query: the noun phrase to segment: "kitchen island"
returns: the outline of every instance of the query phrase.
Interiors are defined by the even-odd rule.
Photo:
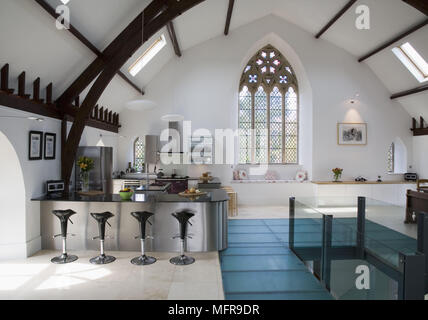
[[[32,201],[40,201],[42,249],[53,249],[60,250],[62,245],[60,238],[53,239],[53,235],[60,233],[60,224],[57,218],[52,214],[52,210],[60,210],[71,209],[78,213],[71,218],[73,224],[69,224],[68,231],[76,236],[69,236],[67,240],[68,246],[71,250],[96,250],[100,247],[98,242],[91,239],[99,234],[96,221],[89,215],[93,212],[111,211],[115,216],[109,220],[111,227],[107,226],[106,233],[109,237],[105,241],[106,250],[135,251],[140,251],[140,241],[134,237],[139,234],[139,224],[129,213],[136,211],[149,211],[155,214],[150,220],[153,225],[147,224],[147,234],[153,238],[146,241],[147,251],[158,252],[179,252],[179,241],[171,238],[178,234],[179,230],[178,221],[170,214],[185,209],[191,210],[196,214],[190,221],[188,232],[193,238],[187,240],[187,252],[201,252],[220,251],[227,248],[227,238],[228,194],[223,190],[203,190],[208,193],[195,199],[184,198],[176,194],[169,194],[158,192],[138,192],[128,201],[123,201],[118,194],[110,194],[87,196],[73,193],[59,197],[43,196]]]

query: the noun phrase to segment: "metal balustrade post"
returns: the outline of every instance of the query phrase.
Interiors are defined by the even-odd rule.
[[[357,226],[357,255],[360,259],[364,259],[365,249],[365,229],[366,207],[366,198],[364,197],[358,197]]]
[[[421,253],[417,253],[409,255],[407,255],[400,253],[399,256],[399,267],[402,277],[399,282],[398,294],[400,300],[424,300],[425,290],[425,281],[420,281],[424,279],[425,267],[425,255]]]
[[[295,199],[294,197],[290,197],[289,200],[289,248],[292,249],[293,249],[294,245],[294,238],[295,218]]]
[[[327,289],[330,290],[331,266],[331,262],[330,253],[332,245],[332,227],[333,215],[323,215],[322,241],[321,258],[321,272],[320,277],[322,282]]]
[[[428,293],[428,213],[423,212],[419,212],[417,216],[417,248],[418,252],[423,253],[425,256],[425,276],[424,274],[425,282],[425,293]]]

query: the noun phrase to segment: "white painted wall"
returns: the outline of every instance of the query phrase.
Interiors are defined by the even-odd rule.
[[[14,209],[19,212],[11,213],[6,212],[8,209],[2,207],[2,213],[19,219],[21,225],[18,229],[23,227],[24,233],[18,231],[19,237],[10,242],[17,251],[11,252],[5,248],[5,252],[10,252],[8,258],[29,256],[41,249],[40,236],[40,212],[39,203],[31,202],[31,198],[40,196],[44,193],[45,185],[45,181],[59,179],[60,175],[60,167],[59,156],[61,151],[60,144],[60,121],[47,119],[42,122],[38,122],[25,119],[29,114],[22,112],[17,112],[4,107],[0,107],[0,130],[7,138],[15,150],[21,167],[25,185],[25,192],[23,205],[23,209],[20,203],[14,203],[6,200],[11,205],[20,207]],[[57,134],[57,143],[56,148],[57,156],[57,160],[28,161],[28,135],[31,130],[55,133]],[[19,175],[13,179],[9,176],[7,180],[2,180],[1,185],[14,184]],[[5,118],[9,116],[14,116],[25,117],[22,119]]]
[[[408,163],[412,163],[412,140],[409,130],[410,117],[399,104],[390,100],[388,91],[367,65],[358,63],[354,56],[325,41],[314,39],[313,35],[278,17],[271,15],[234,30],[228,37],[220,36],[185,51],[181,59],[169,62],[147,87],[145,99],[149,100],[157,106],[153,109],[141,112],[135,111],[122,112],[121,119],[123,126],[121,132],[129,140],[119,146],[119,153],[126,156],[119,159],[119,166],[124,168],[127,162],[132,160],[132,139],[139,135],[160,133],[159,127],[167,127],[159,118],[166,113],[178,113],[184,115],[187,120],[192,120],[192,128],[237,128],[238,85],[241,73],[246,62],[259,48],[268,41],[277,46],[290,61],[298,76],[301,87],[301,165],[311,173],[314,180],[331,180],[331,169],[338,166],[344,169],[343,179],[350,179],[361,174],[370,179],[375,179],[380,174],[385,179],[398,179],[393,176],[386,176],[387,168],[387,151],[392,141],[398,136],[407,148]],[[355,147],[337,146],[337,122],[368,122],[368,145]],[[231,179],[231,168],[228,166],[195,168],[196,172],[208,169],[227,181]],[[281,171],[284,179],[293,178],[300,166],[277,166],[273,169]],[[358,91],[360,100],[351,105],[348,100],[353,98]]]
[[[414,171],[418,173],[420,178],[423,179],[428,179],[428,136],[419,136],[413,138],[414,150],[414,165],[413,167]]]
[[[40,204],[30,200],[45,194],[45,181],[60,179],[61,129],[61,121],[47,118],[42,122],[32,121],[25,118],[31,114],[12,110],[0,105],[0,131],[10,142],[16,153],[15,164],[21,166],[23,179],[25,186],[25,195],[20,190],[22,197],[21,201],[7,200],[0,200],[0,217],[7,216],[10,220],[6,225],[12,228],[14,236],[7,242],[3,242],[0,237],[0,258],[17,258],[30,256],[41,249],[40,234]],[[30,130],[57,133],[56,160],[28,161],[28,135]],[[80,145],[93,146],[102,143],[106,146],[112,146],[117,151],[117,138],[115,134],[92,128],[85,128]],[[15,169],[15,174],[1,175],[0,188],[0,193],[2,197],[9,194],[4,191],[19,184],[20,177]],[[22,118],[9,118],[11,117],[24,117]],[[104,138],[99,138],[102,133]],[[2,157],[1,162],[6,161]],[[8,232],[5,236],[9,238]],[[115,152],[114,159],[117,157]]]

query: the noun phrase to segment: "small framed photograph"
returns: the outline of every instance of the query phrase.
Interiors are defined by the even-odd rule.
[[[338,145],[351,145],[355,146],[362,145],[367,145],[367,123],[338,123]]]
[[[43,133],[38,131],[30,131],[29,136],[29,160],[41,160],[42,158],[43,137]]]
[[[44,138],[44,159],[49,160],[54,160],[56,157],[56,134],[52,133],[45,133]]]

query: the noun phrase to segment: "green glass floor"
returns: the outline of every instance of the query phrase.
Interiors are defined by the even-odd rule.
[[[226,300],[329,300],[333,298],[306,267],[291,251],[288,247],[288,219],[279,219],[277,220],[230,220],[228,232],[229,240],[229,248],[220,253],[221,267]],[[318,231],[316,226],[299,226],[302,232],[314,233]]]

